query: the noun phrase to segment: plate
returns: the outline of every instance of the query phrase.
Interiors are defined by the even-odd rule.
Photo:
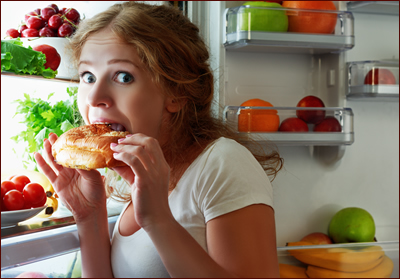
[[[18,224],[18,223],[29,219],[35,216],[43,210],[43,209],[47,207],[47,205],[45,205],[37,208],[21,210],[7,211],[1,212],[1,227],[14,226]]]

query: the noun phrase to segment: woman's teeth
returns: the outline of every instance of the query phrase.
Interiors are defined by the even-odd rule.
[[[97,122],[92,124],[105,124],[109,126],[112,130],[117,131],[126,131],[126,128],[122,125],[118,123],[103,123]]]

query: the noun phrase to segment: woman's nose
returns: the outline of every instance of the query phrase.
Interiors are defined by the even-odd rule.
[[[112,99],[109,93],[109,91],[107,85],[103,83],[97,81],[94,86],[93,85],[87,97],[87,104],[93,107],[100,107],[109,108],[112,104]]]

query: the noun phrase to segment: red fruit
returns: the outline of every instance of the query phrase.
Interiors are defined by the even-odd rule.
[[[22,34],[22,31],[27,29],[29,28],[25,25],[27,24],[22,24],[19,29],[19,33]]]
[[[37,9],[36,9],[33,11],[37,13],[37,15],[41,15],[41,9],[39,8]]]
[[[309,124],[316,124],[323,120],[325,117],[325,110],[297,110],[296,113],[297,117]],[[300,100],[298,104],[297,103],[297,107],[325,107],[325,106],[322,100],[315,96],[309,95]]]
[[[334,117],[328,116],[330,117],[327,117],[322,121],[316,125],[314,127],[314,132],[341,132],[342,128],[338,120]]]
[[[42,37],[56,37],[56,33],[51,29],[48,27],[43,27],[39,32],[39,36]]]
[[[5,206],[7,210],[19,210],[23,208],[24,204],[24,198],[22,193],[17,190],[11,190],[5,194],[3,200]]]
[[[55,4],[52,4],[48,5],[48,7],[52,7],[56,12],[57,13],[59,13],[59,9],[57,5]]]
[[[30,28],[23,30],[21,34],[21,37],[39,37],[39,31],[35,29],[31,28]]]
[[[41,17],[42,15],[43,20],[47,21],[49,20],[51,16],[55,15],[57,13],[55,9],[52,7],[46,7],[44,8],[43,8],[41,12]]]
[[[313,232],[315,233],[311,233],[302,238],[301,241],[303,241],[311,243],[316,245],[327,244],[331,244],[333,243],[330,237],[326,234],[319,232]]]
[[[66,18],[75,22],[80,18],[80,14],[79,13],[76,9],[72,8],[69,8],[65,13]]]
[[[50,68],[54,71],[56,71],[57,70],[59,66],[61,61],[61,57],[55,48],[51,46],[45,44],[41,44],[43,45],[39,45],[32,48],[34,49],[32,50],[39,51],[45,54],[46,58],[46,62],[44,66],[46,68]]]
[[[28,19],[32,16],[38,16],[40,15],[36,12],[38,11],[32,11],[30,12],[26,14],[25,13],[25,17],[24,20],[25,18],[25,23],[26,23]]]
[[[21,192],[22,192],[25,186],[31,182],[29,178],[27,176],[23,175],[17,175],[13,177],[11,181],[15,184],[15,189]]]
[[[308,132],[309,130],[307,125],[304,121],[300,119],[295,117],[290,117],[292,118],[288,118],[283,121],[282,122],[279,128],[279,131],[286,132]]]
[[[1,182],[1,197],[3,198],[6,193],[11,190],[15,190],[16,189],[15,184],[11,181],[8,180]]]
[[[38,16],[31,16],[31,18],[30,16],[26,22],[26,26],[27,24],[28,28],[30,28],[39,30],[40,29],[43,27],[44,27],[44,23],[43,19]]]
[[[29,183],[24,187],[23,192],[24,199],[25,199],[27,204],[30,205],[35,208],[43,206],[46,202],[47,198],[44,188],[38,183]]]
[[[364,84],[374,85],[383,84],[396,84],[396,78],[390,70],[386,69],[375,68],[371,70],[367,73],[367,74],[364,81]]]
[[[61,37],[68,37],[72,35],[74,31],[74,28],[68,23],[63,23],[58,30],[58,36]]]
[[[16,38],[20,37],[20,33],[16,29],[12,28],[13,29],[8,29],[6,33],[6,36],[13,38]]]
[[[59,13],[63,15],[65,14],[65,12],[69,9],[65,8],[61,8],[63,9],[59,10]]]
[[[56,30],[58,30],[58,29],[63,23],[63,21],[60,15],[58,14],[54,14],[56,15],[51,16],[49,20],[48,19],[48,24],[49,28]]]

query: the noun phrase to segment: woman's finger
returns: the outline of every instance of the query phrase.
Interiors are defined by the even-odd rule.
[[[146,152],[143,146],[127,144],[121,144],[117,145],[111,144],[111,149],[117,153],[125,153],[130,154],[134,157],[137,157],[141,162],[145,169],[149,171],[153,169],[154,168],[153,163],[147,151]],[[132,164],[126,162],[124,162],[130,165]]]
[[[56,163],[52,154],[52,145],[48,139],[45,139],[44,143],[43,145],[46,156],[46,158],[48,162],[51,166],[56,172],[60,172],[63,168],[62,166]]]
[[[54,185],[57,178],[57,175],[50,166],[49,166],[40,153],[35,152],[34,155],[34,157],[39,167],[42,171],[47,177],[53,185]]]

